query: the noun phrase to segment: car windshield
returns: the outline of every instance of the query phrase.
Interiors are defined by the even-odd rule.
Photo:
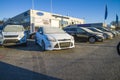
[[[62,34],[66,33],[61,29],[56,27],[44,27],[44,33],[49,34],[54,34],[55,33]]]
[[[85,28],[81,28],[84,30],[88,32],[94,33],[93,32],[93,31],[89,29]]]
[[[20,32],[24,31],[24,27],[21,25],[9,25],[5,26],[6,27],[2,30],[5,32]]]
[[[104,32],[96,28],[88,28],[97,32]]]
[[[100,30],[101,29],[93,28],[100,32],[104,32]]]
[[[93,28],[87,28],[89,29],[96,32],[100,32],[99,31]]]
[[[109,31],[107,29],[100,27],[97,28],[103,31]]]

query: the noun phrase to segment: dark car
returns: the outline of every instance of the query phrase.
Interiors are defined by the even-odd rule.
[[[113,39],[113,34],[109,32],[103,31],[94,27],[86,27],[89,29],[95,32],[103,33],[104,38],[107,39]]]
[[[113,37],[117,36],[117,34],[115,32],[102,27],[96,27],[96,28],[101,30],[105,32],[109,32],[113,34]]]
[[[0,33],[3,29],[3,26],[0,25]]]
[[[70,27],[65,27],[64,30],[71,35],[74,36],[75,41],[89,41],[91,43],[95,43],[97,41],[103,41],[104,39],[103,34],[102,33],[94,32],[88,29],[83,27],[69,26]]]

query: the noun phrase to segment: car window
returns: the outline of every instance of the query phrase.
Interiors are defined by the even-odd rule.
[[[43,28],[41,26],[38,30],[38,32],[43,33]]]
[[[96,29],[92,28],[87,28],[95,32],[98,32]]]
[[[85,31],[79,28],[77,30],[78,33],[85,33]]]
[[[85,28],[81,28],[84,30],[88,32],[91,32],[92,34],[93,31],[89,29]]]
[[[77,31],[77,29],[75,28],[70,28],[70,31]]]
[[[62,29],[65,31],[69,31],[69,28],[64,28],[66,29]]]

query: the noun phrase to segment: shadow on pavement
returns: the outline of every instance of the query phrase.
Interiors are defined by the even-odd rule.
[[[44,74],[38,73],[25,69],[15,66],[14,66],[10,64],[5,63],[0,61],[0,80],[62,80],[54,77],[53,77],[45,75]]]
[[[40,46],[36,44],[35,44],[34,40],[28,40],[27,45],[28,46],[20,45],[9,46],[5,46],[5,47],[10,48],[21,50],[28,51],[42,51]]]

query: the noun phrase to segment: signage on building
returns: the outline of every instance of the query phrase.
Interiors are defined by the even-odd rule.
[[[37,15],[42,16],[45,14],[41,12],[37,12]]]

